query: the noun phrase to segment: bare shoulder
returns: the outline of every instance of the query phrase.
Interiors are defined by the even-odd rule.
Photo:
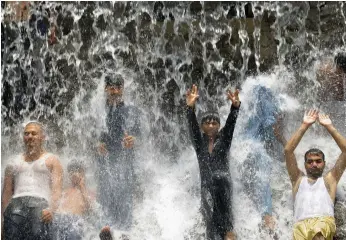
[[[337,182],[335,178],[332,173],[332,170],[331,170],[329,171],[328,171],[326,175],[323,178],[325,183],[329,189],[335,188],[335,190],[337,186]]]
[[[50,168],[57,167],[61,167],[61,164],[59,159],[58,156],[55,155],[50,153],[46,153],[49,154],[45,162],[46,162],[47,167]]]
[[[5,175],[9,176],[7,175],[13,175],[14,171],[14,166],[12,164],[8,164],[5,168]]]
[[[300,184],[302,180],[305,175],[302,171],[300,175],[298,178],[294,183],[292,186],[293,193],[294,197],[298,191]]]

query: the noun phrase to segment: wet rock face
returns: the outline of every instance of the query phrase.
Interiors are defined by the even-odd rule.
[[[201,105],[206,95],[216,101],[222,89],[231,85],[240,85],[247,75],[269,71],[283,59],[283,64],[299,72],[310,63],[306,60],[315,48],[335,48],[345,44],[345,19],[346,5],[339,2],[280,3],[206,2],[107,2],[60,2],[47,4],[33,1],[29,7],[36,10],[23,23],[5,19],[2,23],[2,66],[4,70],[2,97],[4,109],[2,113],[5,125],[19,121],[26,115],[36,116],[43,109],[44,114],[52,115],[50,108],[58,109],[59,116],[71,116],[74,112],[69,104],[79,90],[95,91],[97,85],[102,82],[102,72],[107,71],[120,71],[133,73],[135,83],[144,88],[143,93],[142,108],[147,108],[156,97],[163,99],[157,111],[161,111],[173,121],[184,119],[184,114],[181,110],[184,100],[180,89],[185,89],[195,83],[201,86]],[[52,44],[46,44],[52,33],[51,25],[56,25],[55,34],[58,40]],[[25,80],[29,78],[33,90],[28,92],[23,91]],[[31,56],[36,61],[43,59],[41,64],[31,65]],[[43,86],[49,83],[52,89],[49,95]],[[40,74],[35,77],[40,80],[34,81],[31,69]],[[172,127],[169,122],[164,125],[166,130]],[[19,69],[22,74],[14,74]],[[36,95],[41,96],[41,100],[37,100]],[[91,79],[83,81],[88,75]]]

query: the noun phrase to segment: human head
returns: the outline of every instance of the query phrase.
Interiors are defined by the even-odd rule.
[[[67,171],[72,184],[73,185],[75,186],[79,184],[81,180],[81,178],[84,178],[85,176],[85,168],[84,164],[81,161],[73,160],[68,164],[67,169]]]
[[[337,69],[344,72],[345,74],[346,72],[346,53],[344,52],[340,52],[335,56],[334,61],[335,62]]]
[[[312,148],[306,152],[304,156],[305,162],[305,168],[308,176],[315,178],[321,177],[324,169],[325,167],[325,157],[324,153],[320,150],[316,148]]]
[[[124,81],[123,77],[119,74],[114,74],[116,75],[107,75],[105,78],[105,90],[108,96],[117,97],[122,97],[123,93]]]
[[[27,152],[28,151],[31,153],[42,150],[43,144],[46,138],[45,133],[45,129],[42,123],[41,123],[37,121],[31,121],[27,123],[24,125],[23,139]]]
[[[204,113],[201,118],[201,128],[204,133],[210,137],[215,137],[218,132],[220,128],[220,118],[218,113],[214,111],[208,111]]]

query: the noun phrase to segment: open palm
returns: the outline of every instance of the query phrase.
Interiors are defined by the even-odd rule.
[[[306,111],[304,117],[303,122],[306,124],[310,125],[312,124],[317,120],[318,116],[318,110],[308,110],[310,111]]]
[[[195,107],[194,106],[199,96],[198,93],[198,89],[196,85],[193,85],[191,91],[189,88],[186,95],[186,104],[191,107]]]
[[[230,101],[231,100],[233,106],[238,107],[240,106],[239,91],[237,88],[234,93],[230,90],[227,91],[227,97]]]
[[[318,120],[319,122],[322,126],[331,125],[332,123],[332,122],[328,115],[324,114],[319,114],[318,116]]]

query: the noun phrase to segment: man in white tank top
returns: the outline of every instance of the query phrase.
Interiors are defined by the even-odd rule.
[[[285,156],[287,169],[292,183],[294,202],[294,221],[293,234],[295,240],[319,240],[321,239],[332,240],[335,233],[334,206],[337,185],[346,167],[346,139],[336,129],[327,115],[323,114],[319,114],[317,110],[311,110],[305,113],[302,125],[300,127],[287,143],[285,147]],[[322,176],[323,171],[325,167],[325,161],[323,152],[318,149],[311,149],[305,153],[305,167],[307,174],[306,176],[298,167],[294,151],[305,133],[310,126],[317,121],[326,128],[337,144],[342,152],[335,165],[326,175]]]
[[[3,222],[3,233],[4,239],[18,239],[22,240],[51,239],[50,227],[54,213],[58,206],[58,202],[61,196],[62,186],[62,178],[63,172],[62,167],[57,157],[50,153],[46,152],[44,148],[45,136],[43,125],[38,122],[30,122],[25,126],[23,140],[24,140],[25,152],[12,160],[6,167],[4,181],[1,206]]]

